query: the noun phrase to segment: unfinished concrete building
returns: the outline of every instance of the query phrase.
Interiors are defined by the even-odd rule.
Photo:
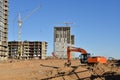
[[[8,0],[0,0],[0,60],[2,60],[7,59],[8,51]]]
[[[14,41],[10,41],[8,42],[9,50],[9,58],[20,58],[18,57],[25,58],[29,58],[27,59],[31,58],[35,58],[44,59],[46,58],[47,48],[47,42],[33,41],[26,41],[22,42]],[[22,46],[22,54],[19,54],[19,47],[20,45],[19,44],[23,45]]]
[[[69,27],[54,27],[54,54],[59,58],[66,58],[67,56],[67,46],[74,46],[74,35],[71,35],[71,28]],[[76,54],[71,54],[73,59],[74,58],[76,57],[74,55]]]

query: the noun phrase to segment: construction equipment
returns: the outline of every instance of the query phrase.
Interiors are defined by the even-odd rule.
[[[75,24],[72,22],[64,22],[64,23],[66,26],[67,28],[69,25],[70,24]]]
[[[22,24],[23,22],[24,21],[29,17],[35,12],[38,10],[39,10],[40,6],[37,6],[36,8],[32,10],[29,14],[22,18],[21,17],[20,12],[18,15],[18,43],[19,41],[18,54],[20,55],[20,59],[21,58],[23,54],[22,51],[23,53],[22,48],[21,35]]]
[[[91,64],[102,63],[106,63],[107,61],[107,59],[105,57],[101,56],[97,56],[91,57],[90,53],[87,53],[87,51],[81,48],[71,47],[68,46],[67,49],[67,58],[68,60],[66,64],[65,62],[65,65],[70,66],[71,64],[71,52],[80,52],[81,53],[80,58],[80,62],[83,63]]]

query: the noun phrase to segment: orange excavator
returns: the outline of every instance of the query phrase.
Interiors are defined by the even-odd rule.
[[[81,48],[72,47],[68,46],[67,49],[67,58],[68,60],[66,64],[65,62],[65,65],[70,66],[71,64],[71,52],[80,52],[81,53],[80,58],[80,62],[83,63],[91,64],[102,63],[107,63],[107,59],[105,57],[101,56],[97,56],[91,57],[90,53],[87,53],[87,51]]]

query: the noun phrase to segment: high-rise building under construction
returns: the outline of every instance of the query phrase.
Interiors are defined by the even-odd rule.
[[[67,46],[74,46],[74,35],[71,35],[70,31],[71,33],[71,28],[69,27],[54,27],[54,54],[59,58],[66,58],[67,56]],[[73,53],[72,56],[73,59],[75,57]]]
[[[3,59],[1,60],[6,59],[7,59],[8,51],[8,0],[0,0],[0,60]]]

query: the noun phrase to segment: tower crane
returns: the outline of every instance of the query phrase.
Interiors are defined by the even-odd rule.
[[[22,18],[21,19],[21,14],[19,12],[18,17],[18,54],[20,55],[17,55],[21,58],[23,53],[21,52],[23,52],[22,49],[21,34],[22,24],[24,20],[25,20],[38,10],[39,10],[40,6],[37,6],[36,8],[32,10],[29,14]]]
[[[64,23],[66,26],[67,28],[69,25],[70,24],[75,24],[72,22],[64,22]]]

